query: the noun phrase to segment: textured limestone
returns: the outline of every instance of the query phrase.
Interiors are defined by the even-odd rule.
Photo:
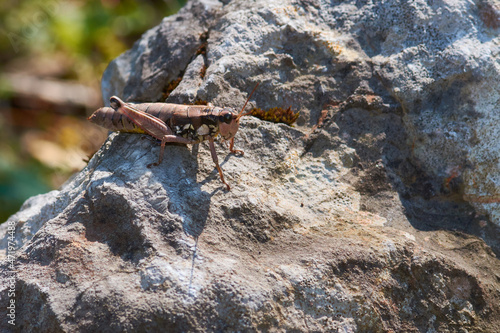
[[[499,60],[500,42],[498,37],[500,5],[493,1],[481,1],[476,4],[465,1],[446,1],[434,3],[379,2],[359,4],[348,2],[332,5],[323,2],[261,1],[248,5],[235,1],[223,6],[213,2],[192,2],[181,16],[194,22],[188,29],[176,29],[180,22],[168,18],[158,27],[146,33],[136,47],[113,62],[105,73],[104,100],[117,93],[132,100],[161,100],[162,88],[186,70],[186,84],[171,96],[171,101],[192,99],[196,89],[198,98],[233,106],[242,104],[241,91],[258,81],[262,83],[261,89],[269,93],[256,96],[259,106],[292,105],[302,113],[298,124],[311,127],[327,104],[341,102],[353,97],[371,95],[377,97],[381,106],[396,104],[401,111],[406,143],[411,149],[411,163],[425,174],[426,199],[452,192],[488,216],[493,223],[500,226],[500,138],[498,134],[500,89],[498,78],[500,70]],[[201,47],[209,36],[205,62],[207,69],[203,82],[192,82],[197,73],[187,73],[189,55]],[[200,58],[193,59],[190,65],[199,65]],[[184,50],[183,56],[177,56],[178,50]],[[166,42],[154,43],[160,38]]]
[[[15,225],[17,329],[30,332],[87,331],[132,332],[155,331],[453,331],[500,332],[500,277],[498,219],[498,58],[498,7],[496,2],[386,2],[256,1],[192,1],[175,16],[165,18],[161,25],[145,33],[133,48],[112,62],[103,76],[103,97],[118,95],[129,101],[163,101],[168,85],[180,76],[182,80],[166,101],[180,103],[203,99],[216,105],[240,108],[257,81],[261,83],[249,104],[262,108],[290,106],[301,113],[296,128],[244,117],[235,145],[246,152],[244,156],[228,155],[224,145],[216,145],[222,168],[232,191],[226,192],[213,165],[207,145],[168,145],[162,165],[149,169],[145,166],[158,158],[159,144],[145,135],[112,134],[84,169],[60,189],[31,199],[0,228],[0,257],[8,260],[8,225]],[[8,305],[9,260],[1,262],[0,307]]]
[[[371,213],[360,211],[353,189],[342,192],[343,186],[327,179],[337,173],[313,162],[284,166],[273,163],[280,158],[286,164],[285,152],[300,148],[297,130],[247,118],[243,131],[248,139],[265,133],[270,139],[265,146],[249,148],[255,140],[245,142],[246,157],[228,157],[222,165],[234,189],[226,193],[213,168],[207,147],[191,150],[181,146],[168,146],[167,151],[170,160],[154,170],[144,166],[156,157],[158,150],[149,140],[133,134],[112,135],[83,171],[61,189],[32,199],[27,208],[11,218],[18,226],[16,233],[23,244],[17,255],[17,329],[36,332],[81,331],[157,331],[286,330],[317,331],[456,330],[462,329],[491,331],[498,328],[500,264],[490,249],[476,237],[446,232],[410,233],[383,225],[386,219]],[[3,303],[8,299],[5,288],[0,295]],[[44,220],[44,225],[35,225],[34,220]],[[323,183],[331,185],[329,193]],[[9,278],[3,270],[2,279]]]

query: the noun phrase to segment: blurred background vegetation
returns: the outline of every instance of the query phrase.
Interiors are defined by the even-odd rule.
[[[107,136],[107,131],[88,123],[86,117],[102,104],[100,81],[103,72],[110,61],[129,48],[148,29],[160,23],[164,17],[176,13],[184,4],[186,0],[152,0],[148,1],[92,0],[88,1],[62,0],[5,0],[0,3],[0,223],[16,212],[28,197],[58,188],[74,173],[86,166],[86,161],[100,146]]]

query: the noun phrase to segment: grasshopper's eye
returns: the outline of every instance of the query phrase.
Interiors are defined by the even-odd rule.
[[[230,124],[233,118],[233,117],[232,113],[228,112],[219,116],[219,120],[222,122],[227,123],[225,124]]]

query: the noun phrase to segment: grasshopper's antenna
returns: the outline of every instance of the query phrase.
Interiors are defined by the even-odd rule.
[[[243,112],[248,102],[253,94],[259,85],[260,83],[259,81],[250,94],[244,105],[242,109],[238,115],[236,119],[237,121],[243,116],[247,115],[251,113],[251,111],[243,114]]]

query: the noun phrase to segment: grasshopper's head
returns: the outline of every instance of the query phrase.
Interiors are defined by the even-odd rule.
[[[239,128],[239,121],[241,117],[247,115],[251,113],[251,111],[246,113],[243,112],[249,100],[257,88],[259,84],[257,84],[249,96],[243,107],[240,112],[241,113],[236,113],[235,109],[229,108],[224,108],[219,114],[219,132],[224,140],[228,140],[233,139]]]
[[[225,108],[218,114],[219,124],[219,132],[224,140],[229,140],[233,138],[237,132],[239,128],[239,120],[238,115],[234,109],[230,108]]]

